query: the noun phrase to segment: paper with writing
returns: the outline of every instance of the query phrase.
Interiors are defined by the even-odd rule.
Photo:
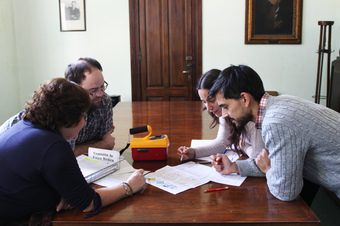
[[[208,179],[199,177],[181,170],[175,168],[170,166],[166,166],[152,173],[147,174],[147,183],[154,186],[173,194],[177,194],[184,191],[204,184],[210,181]]]
[[[120,158],[120,154],[119,151],[109,150],[97,148],[90,147],[88,150],[88,156],[94,159],[104,161],[110,162],[114,163],[119,162]]]
[[[173,194],[177,194],[186,190],[200,186],[211,181],[218,183],[236,186],[240,186],[246,178],[236,174],[228,175],[223,175],[217,172],[214,168],[200,164],[192,162],[188,162],[177,166],[166,166],[152,173],[149,173],[146,177],[149,184],[159,188]]]

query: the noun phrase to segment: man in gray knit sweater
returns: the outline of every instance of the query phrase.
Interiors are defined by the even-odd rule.
[[[266,174],[267,182],[270,192],[277,198],[284,201],[294,200],[300,193],[303,187],[303,178],[325,187],[336,194],[340,199],[340,114],[324,106],[296,97],[285,95],[274,97],[265,93],[262,81],[258,74],[249,67],[242,65],[238,66],[231,66],[222,71],[208,95],[216,96],[218,103],[223,110],[223,115],[227,115],[238,127],[242,127],[250,121],[256,122],[256,127],[262,129],[262,137],[269,154],[270,166],[266,168],[260,167]],[[229,163],[227,157],[221,155],[216,158],[222,158],[222,164],[215,167],[217,171],[227,174],[232,173],[232,169],[228,168]]]

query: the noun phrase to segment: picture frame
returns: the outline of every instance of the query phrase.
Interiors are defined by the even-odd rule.
[[[246,0],[245,32],[245,44],[301,44],[302,10],[302,0]]]
[[[79,31],[86,31],[86,21],[85,4],[85,0],[59,0],[60,23],[60,32]]]

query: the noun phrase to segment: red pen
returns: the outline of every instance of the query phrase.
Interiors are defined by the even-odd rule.
[[[220,165],[220,164],[222,160],[221,158],[217,160],[215,164],[216,165]]]
[[[221,163],[222,159],[221,158],[217,160],[215,164],[218,165]],[[226,153],[229,149],[229,147],[226,147],[226,148],[223,153],[223,154],[227,154]]]
[[[203,191],[206,192],[218,191],[223,190],[228,190],[228,187],[224,187],[220,188],[210,189]]]

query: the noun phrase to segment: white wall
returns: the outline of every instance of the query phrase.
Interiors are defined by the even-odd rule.
[[[60,32],[58,0],[52,1],[48,0],[0,0],[1,7],[0,28],[5,27],[6,40],[0,37],[0,59],[7,59],[0,62],[1,93],[0,106],[6,106],[13,101],[16,105],[9,108],[1,107],[0,124],[9,117],[22,109],[25,103],[40,83],[52,77],[63,77],[64,71],[68,64],[75,61],[80,57],[90,56],[96,59],[102,64],[104,77],[109,84],[107,92],[111,95],[117,94],[121,95],[123,101],[131,101],[130,41],[129,32],[129,21],[128,0],[86,0],[86,32]]]
[[[0,87],[0,124],[6,118],[15,112],[20,108],[20,91],[18,83],[18,78],[16,66],[16,51],[14,30],[13,21],[12,1],[10,0],[6,1],[0,0],[0,80],[1,78]]]
[[[86,32],[60,32],[59,19],[59,8],[57,0],[0,0],[0,71],[0,96],[0,124],[10,116],[22,109],[25,102],[40,83],[52,77],[63,77],[63,73],[66,66],[80,57],[89,56],[97,59],[103,66],[105,79],[110,84],[107,91],[109,95],[120,94],[123,101],[131,101],[130,46],[128,0],[86,0]],[[245,1],[235,0],[203,0],[203,72],[213,68],[223,69],[231,64],[247,64],[256,70],[262,78],[266,89],[299,96],[309,100],[313,100],[311,96],[314,95],[317,65],[317,51],[319,39],[319,27],[316,21],[323,20],[330,20],[334,21],[332,36],[332,47],[337,51],[332,54],[332,61],[338,55],[340,35],[340,0],[305,0],[303,4],[302,45],[244,45]]]
[[[27,97],[27,93],[35,89],[39,83],[48,78],[52,77],[63,76],[64,70],[69,63],[75,61],[80,57],[90,56],[97,59],[103,65],[105,78],[109,84],[108,93],[113,94],[118,93],[122,95],[122,99],[126,101],[130,100],[131,91],[130,84],[130,67],[129,34],[128,1],[121,0],[117,1],[103,0],[86,0],[86,32],[60,32],[58,1],[30,0],[31,1],[19,0],[15,0],[15,16],[16,36],[18,39],[18,56],[19,76],[21,79],[21,87],[24,91],[21,97],[21,102],[25,101]]]
[[[233,0],[215,0],[213,1],[203,0],[203,72],[212,68],[224,69],[231,64],[245,64],[252,67],[261,76],[266,90],[273,90],[277,91],[281,94],[288,94],[298,96],[313,101],[312,97],[315,93],[318,55],[316,52],[318,48],[320,28],[317,22],[323,20],[336,21],[332,27],[332,49],[336,49],[336,52],[332,53],[332,60],[339,56],[340,26],[340,15],[338,11],[340,8],[340,0],[334,0],[319,1],[315,0],[303,0],[302,25],[302,44],[298,45],[244,45],[245,5],[245,1]],[[326,86],[326,81],[322,83]]]

